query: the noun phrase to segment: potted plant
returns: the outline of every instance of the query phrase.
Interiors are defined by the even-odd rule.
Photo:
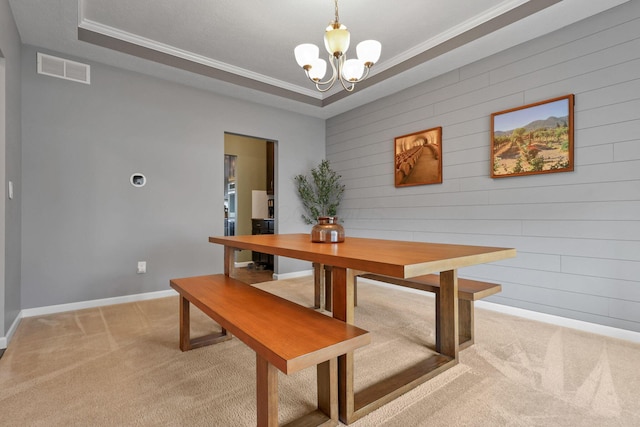
[[[311,169],[311,177],[302,174],[295,176],[298,194],[306,211],[301,215],[306,224],[311,224],[318,220],[312,231],[312,240],[319,242],[339,242],[344,240],[344,230],[338,223],[337,213],[345,188],[340,180],[341,176],[331,168],[329,161],[325,159],[316,167]]]

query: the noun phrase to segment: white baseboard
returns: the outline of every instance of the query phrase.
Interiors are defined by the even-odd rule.
[[[163,291],[160,291],[116,297],[72,303],[26,309],[21,310],[8,332],[6,337],[0,337],[0,349],[7,348],[20,322],[23,318],[52,314],[97,307],[124,303],[140,301],[166,297],[178,295],[173,289]]]
[[[619,339],[640,343],[640,333],[632,331],[561,317],[484,301],[476,301],[476,307],[532,320],[579,330]],[[161,291],[95,300],[27,309],[22,310],[10,328],[6,337],[0,337],[0,350],[7,347],[22,318],[44,315],[116,304],[154,299],[178,295],[176,291],[170,290]],[[409,288],[400,287],[359,277],[358,281],[369,283],[378,286],[387,287],[407,292],[418,293],[422,295],[433,296],[433,294]],[[274,280],[282,280],[313,275],[313,270],[305,270],[296,272],[273,275]]]
[[[58,313],[110,305],[140,301],[173,296],[177,295],[177,292],[170,288],[169,290],[115,297],[71,303],[48,306],[27,309],[23,309],[20,313],[17,320],[12,327],[14,331],[20,318],[24,318]],[[273,274],[274,280],[280,280],[308,276],[313,274],[312,270],[282,274]]]
[[[0,349],[6,349],[14,334],[23,316],[22,317],[22,312],[19,312],[18,315],[12,324],[8,331],[6,336],[4,337],[0,337]]]
[[[605,336],[633,342],[640,343],[640,333],[623,329],[567,318],[533,311],[489,302],[483,301],[475,301],[475,307],[536,321],[574,329]],[[379,286],[386,287],[433,297],[433,293],[426,292],[414,289],[396,286],[389,284],[368,279],[358,278],[358,282],[364,282]]]
[[[117,304],[140,301],[166,297],[177,295],[177,292],[172,289],[168,290],[116,297],[72,303],[49,306],[28,309],[24,309],[20,312],[23,318],[57,313],[84,309]]]
[[[511,315],[541,322],[597,334],[609,337],[633,342],[640,343],[640,333],[623,329],[572,319],[509,306],[483,301],[475,301],[475,307]]]
[[[140,301],[173,296],[177,295],[177,291],[171,290],[160,291],[101,299],[48,306],[27,309],[23,309],[14,323],[11,330],[15,331],[20,318],[24,318],[58,313],[110,305]],[[283,274],[273,274],[274,280],[280,280],[308,276],[313,274],[312,270],[303,271]],[[0,349],[3,342],[8,339],[0,337]]]
[[[313,270],[302,270],[304,271],[292,272],[293,273],[275,274],[273,276],[274,280],[280,280],[296,278],[313,275]]]

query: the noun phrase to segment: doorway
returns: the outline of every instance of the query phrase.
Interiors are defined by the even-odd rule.
[[[225,133],[224,140],[224,177],[225,235],[242,235],[274,233],[277,217],[275,209],[276,203],[275,161],[276,142],[268,139],[229,133]],[[244,250],[236,252],[235,258],[236,274],[247,276],[242,278],[251,283],[272,280],[276,260],[272,256]]]

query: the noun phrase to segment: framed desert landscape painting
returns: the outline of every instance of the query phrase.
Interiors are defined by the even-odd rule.
[[[394,140],[394,148],[395,186],[397,187],[442,183],[442,128],[438,127],[410,134],[397,137]]]
[[[512,109],[491,114],[491,178],[574,171],[574,150],[573,141],[574,129],[573,120],[574,94],[564,96],[535,103]]]

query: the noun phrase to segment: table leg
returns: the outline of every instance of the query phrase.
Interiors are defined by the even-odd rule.
[[[354,311],[354,285],[355,275],[353,271],[344,268],[332,267],[332,273],[333,295],[333,317],[351,324],[353,324],[355,319]],[[338,357],[339,411],[341,420],[346,423],[349,423],[353,415],[355,406],[354,397],[354,357],[353,352]]]
[[[328,311],[332,311],[332,266],[319,263],[313,263],[314,279],[314,308]]]
[[[459,345],[458,340],[459,331],[458,316],[458,282],[456,270],[448,270],[440,273],[440,289],[436,296],[439,300],[438,320],[436,320],[440,327],[440,335],[439,339],[440,349],[440,353],[458,360]]]
[[[228,276],[233,276],[235,269],[235,249],[226,245],[224,248],[224,274]]]
[[[224,246],[224,274],[228,276],[233,276],[235,271],[235,253],[236,249],[229,246]],[[222,328],[222,334],[227,335],[226,329]]]
[[[442,351],[377,383],[355,392],[354,375],[354,352],[339,357],[339,395],[340,421],[346,424],[350,424],[403,394],[454,366],[458,363],[458,293],[457,272],[453,270],[441,273],[441,288],[437,295],[439,306],[437,320],[441,326],[439,340]],[[334,268],[334,308],[333,313],[334,317],[353,324],[355,315],[354,304],[355,300],[354,289],[355,276],[363,272]]]
[[[354,270],[337,267],[332,267],[333,301],[333,317],[346,322],[350,324],[354,324],[354,282],[356,273]]]
[[[333,297],[332,274],[332,266],[324,265],[323,271],[324,283],[324,295],[325,307],[324,309],[328,311],[332,311],[333,307],[332,306]],[[355,286],[354,291],[355,293]]]
[[[323,308],[322,298],[324,290],[323,281],[323,265],[319,263],[312,263],[314,274],[314,308],[319,309]]]

